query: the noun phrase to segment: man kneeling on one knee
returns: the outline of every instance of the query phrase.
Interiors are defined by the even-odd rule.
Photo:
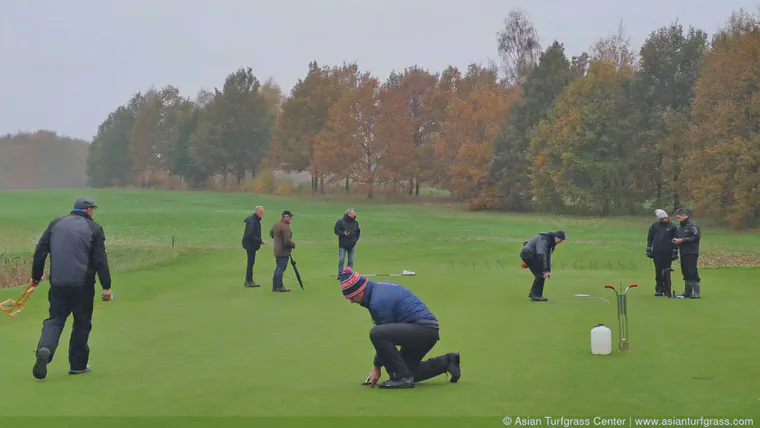
[[[457,351],[423,361],[422,360],[439,340],[439,324],[437,319],[417,296],[406,288],[396,283],[383,281],[379,282],[368,280],[347,266],[341,274],[341,285],[343,296],[352,303],[356,303],[368,309],[375,325],[370,331],[370,339],[376,351],[372,371],[364,384],[375,387],[381,375],[381,368],[384,366],[391,380],[379,384],[380,388],[411,388],[416,383],[447,373],[451,375],[450,382],[457,382],[461,376],[460,356]]]

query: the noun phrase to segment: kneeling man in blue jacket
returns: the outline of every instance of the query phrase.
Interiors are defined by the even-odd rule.
[[[374,387],[381,375],[381,367],[385,368],[391,380],[378,384],[380,388],[412,388],[416,382],[420,382],[445,373],[451,374],[450,382],[457,382],[461,376],[460,356],[457,351],[423,361],[422,360],[439,340],[439,324],[437,319],[417,296],[405,287],[393,282],[375,282],[367,279],[347,266],[341,274],[341,285],[343,296],[352,303],[356,303],[368,309],[375,325],[370,331],[370,339],[376,351],[372,371],[364,384]]]

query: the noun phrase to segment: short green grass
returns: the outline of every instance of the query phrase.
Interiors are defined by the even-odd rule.
[[[113,269],[114,302],[96,302],[91,345],[93,374],[69,377],[66,357],[70,320],[45,382],[31,377],[34,352],[47,307],[45,282],[18,317],[0,319],[0,415],[5,416],[120,416],[421,417],[478,417],[483,426],[501,426],[502,416],[707,416],[735,417],[760,415],[758,309],[760,269],[754,267],[702,268],[702,301],[653,298],[654,274],[651,261],[644,256],[649,218],[587,219],[492,213],[473,213],[432,205],[355,203],[362,229],[355,269],[366,274],[414,270],[418,276],[398,280],[425,300],[442,324],[441,340],[429,356],[461,351],[463,378],[451,385],[443,375],[406,391],[386,391],[359,386],[371,368],[373,352],[367,336],[372,322],[366,309],[345,302],[336,281],[337,249],[332,229],[346,204],[309,198],[290,199],[244,194],[107,190],[0,191],[0,251],[29,257],[39,236],[52,218],[68,212],[74,197],[86,192],[101,204],[95,219],[104,226]],[[245,218],[258,203],[267,207],[263,223],[265,234],[284,208],[294,211],[295,259],[306,285],[302,292],[289,266],[285,279],[292,292],[285,295],[269,291],[274,264],[270,245],[262,248],[254,271],[261,289],[243,288],[245,254],[239,244]],[[554,275],[547,283],[545,295],[556,301],[539,303],[527,300],[531,275],[520,267],[520,242],[543,230],[566,229],[569,240],[556,249]],[[599,322],[611,327],[616,342],[618,329],[614,294],[603,285],[640,284],[629,293],[631,353],[591,356],[588,331]],[[760,250],[759,234],[703,229],[705,251],[733,251],[757,255]],[[408,419],[417,425],[441,424],[448,419]],[[21,288],[0,290],[0,299],[16,298]],[[673,279],[678,291],[684,290],[676,261]],[[476,419],[459,421],[457,426],[474,426]],[[591,299],[572,297],[577,293],[591,294]]]

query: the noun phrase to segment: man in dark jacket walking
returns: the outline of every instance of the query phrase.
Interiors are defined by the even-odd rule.
[[[38,379],[44,379],[47,375],[47,365],[52,361],[67,318],[72,313],[74,321],[70,340],[69,353],[70,375],[90,372],[88,339],[92,327],[93,301],[95,292],[96,272],[102,288],[102,300],[111,300],[111,279],[105,247],[105,235],[102,227],[93,221],[94,212],[98,205],[90,198],[82,197],[76,199],[73,209],[68,216],[58,217],[50,223],[37,244],[33,259],[32,280],[36,288],[42,279],[46,258],[50,255],[49,317],[43,323],[43,328],[36,354],[36,362],[33,368],[33,376]]]
[[[677,237],[677,227],[670,221],[667,213],[661,209],[655,211],[658,221],[652,224],[648,232],[646,256],[654,260],[656,275],[655,296],[664,296],[673,297],[672,292],[671,276],[670,276],[672,261],[678,259],[678,249],[672,240]]]
[[[338,219],[334,227],[334,232],[338,237],[339,254],[338,271],[338,278],[339,280],[344,266],[344,259],[348,256],[347,266],[353,269],[354,259],[355,247],[360,238],[360,229],[358,221],[356,219],[356,213],[353,208],[349,208],[344,216]]]
[[[261,236],[261,221],[264,215],[264,208],[261,206],[257,206],[252,215],[245,219],[245,228],[242,240],[242,245],[247,253],[247,263],[245,281],[245,287],[258,287],[261,285],[253,281],[253,268],[255,263],[256,253],[265,242]]]
[[[534,280],[529,294],[529,298],[534,301],[547,301],[543,294],[545,279],[551,277],[551,258],[557,244],[564,242],[566,238],[566,234],[563,229],[556,232],[542,232],[525,242],[520,254],[525,267],[529,268],[531,272],[534,276]]]
[[[699,249],[701,234],[701,230],[697,223],[692,220],[687,210],[683,208],[679,208],[675,213],[680,223],[678,231],[678,237],[673,239],[673,243],[679,246],[680,250],[681,268],[685,285],[685,292],[679,297],[698,299],[700,298],[701,284],[697,266],[699,254]]]
[[[269,234],[273,241],[273,250],[276,261],[276,267],[273,277],[273,286],[272,291],[279,292],[288,292],[291,290],[284,287],[283,280],[284,273],[287,268],[287,263],[291,255],[292,251],[296,246],[292,239],[292,233],[290,226],[293,216],[291,212],[286,210],[282,214],[281,220],[274,224]]]
[[[397,283],[369,281],[347,266],[342,272],[341,287],[344,298],[368,309],[374,324],[368,335],[376,351],[371,372],[364,384],[374,387],[381,375],[381,368],[385,368],[390,377],[389,381],[380,383],[379,388],[412,388],[417,383],[445,373],[451,373],[450,383],[457,382],[461,376],[460,355],[457,351],[423,361],[422,360],[439,340],[439,322],[424,303],[411,291]]]

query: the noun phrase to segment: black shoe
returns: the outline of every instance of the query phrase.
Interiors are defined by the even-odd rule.
[[[395,389],[414,388],[414,381],[412,377],[405,377],[397,379],[386,381],[379,384],[379,388],[388,389]]]
[[[88,363],[85,368],[80,370],[71,369],[69,370],[69,374],[82,374],[91,372],[91,367]]]
[[[453,352],[448,354],[449,360],[449,364],[447,368],[447,372],[451,374],[450,383],[456,383],[461,376],[460,360],[460,356],[459,352]]]
[[[40,348],[36,353],[36,360],[35,364],[33,368],[33,374],[36,379],[45,379],[47,374],[47,367],[46,367],[50,360],[50,356],[51,352],[48,348]]]
[[[260,287],[260,284],[258,284],[252,281],[246,281],[245,283],[245,287],[249,288]]]
[[[534,301],[538,301],[543,302],[548,301],[548,299],[542,296],[533,296],[529,295],[529,298]]]
[[[661,296],[665,296],[665,294],[661,292],[658,292],[654,294],[654,296],[661,297]]]
[[[291,290],[282,286],[278,286],[280,287],[273,287],[272,291],[275,292],[288,292]]]

